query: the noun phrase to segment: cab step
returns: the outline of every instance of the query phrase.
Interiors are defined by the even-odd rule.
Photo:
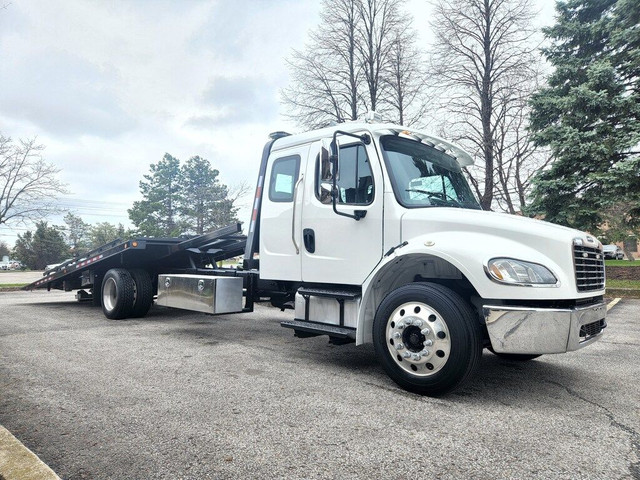
[[[354,300],[362,295],[360,289],[355,290],[339,289],[324,289],[305,287],[301,287],[296,291],[301,295],[306,297],[310,296],[340,299],[350,300]]]
[[[328,335],[333,343],[350,343],[355,341],[356,335],[356,330],[353,328],[344,327],[295,319],[281,322],[282,327],[293,329],[296,336],[299,337],[308,337],[324,335]]]
[[[328,289],[309,287],[300,287],[297,291],[295,303],[295,315],[297,320],[304,321],[310,323],[320,320],[322,321],[321,325],[334,325],[340,328],[347,328],[351,330],[355,326],[357,309],[361,296],[361,288],[340,288]],[[345,316],[348,316],[348,322],[345,321]]]

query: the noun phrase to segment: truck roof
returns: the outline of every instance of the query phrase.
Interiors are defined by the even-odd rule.
[[[272,151],[276,151],[298,145],[317,141],[323,138],[327,138],[332,136],[336,130],[340,130],[350,132],[359,132],[366,131],[375,136],[388,135],[396,135],[414,139],[445,152],[455,158],[461,166],[468,166],[474,163],[472,156],[460,147],[448,141],[415,128],[392,124],[357,122],[346,122],[339,124],[324,128],[303,133],[285,136],[277,139],[273,144]]]

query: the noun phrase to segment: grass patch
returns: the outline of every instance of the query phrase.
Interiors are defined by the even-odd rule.
[[[640,299],[640,280],[618,279],[607,279],[606,284],[606,295],[610,297],[620,297]]]
[[[605,260],[605,266],[610,266],[631,267],[640,267],[640,261],[616,260]]]
[[[25,286],[29,284],[30,283],[10,283],[6,284],[0,284],[0,289],[9,288],[20,288]]]
[[[632,289],[640,290],[640,280],[635,280],[613,279],[607,279],[606,286],[609,290],[609,288],[617,289],[621,288]]]

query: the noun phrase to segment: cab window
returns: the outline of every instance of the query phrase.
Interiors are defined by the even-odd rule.
[[[300,157],[297,155],[277,159],[274,161],[271,173],[271,177],[269,187],[269,199],[274,202],[292,202],[293,198],[295,183],[298,177],[300,161]]]

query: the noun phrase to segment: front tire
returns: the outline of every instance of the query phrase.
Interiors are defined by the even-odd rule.
[[[102,307],[104,315],[110,319],[123,319],[130,316],[134,305],[135,287],[134,281],[129,272],[125,269],[116,268],[108,271],[105,275],[102,281]]]
[[[482,351],[482,336],[479,322],[468,303],[454,291],[441,285],[428,283],[414,283],[399,288],[387,295],[378,308],[373,324],[373,341],[377,356],[387,374],[402,388],[415,393],[432,396],[442,395],[458,387],[470,377],[479,364]]]

